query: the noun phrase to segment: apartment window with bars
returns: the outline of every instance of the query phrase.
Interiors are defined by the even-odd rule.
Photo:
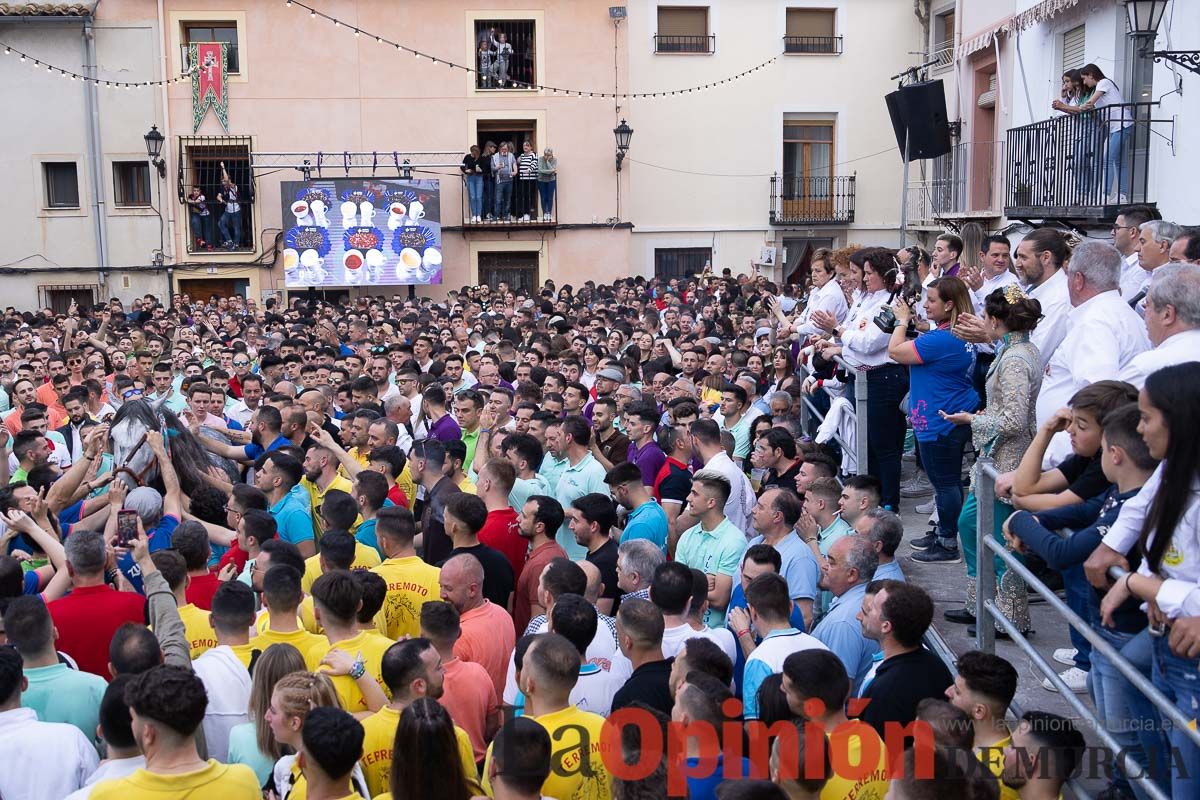
[[[477,88],[487,90],[507,90],[536,88],[537,81],[536,58],[536,21],[511,19],[497,20],[476,19],[475,24],[475,52],[473,57],[475,62]]]
[[[151,205],[151,185],[149,165],[143,161],[113,162],[114,195],[115,205],[121,207],[142,207]]]
[[[190,232],[188,244],[190,254],[223,250],[253,252],[256,248],[254,237],[255,189],[250,163],[251,142],[249,137],[199,136],[182,136],[179,140],[179,156],[178,191],[179,201],[187,205]],[[194,202],[193,188],[198,189],[204,203]],[[232,192],[224,183],[226,176],[235,188]],[[199,213],[202,207],[209,212],[206,216]]]
[[[841,52],[841,37],[836,36],[836,10],[831,9],[789,8],[786,12],[785,52],[790,53],[823,54],[836,54]]]
[[[94,284],[88,285],[38,285],[39,304],[41,308],[50,308],[56,314],[67,314],[72,302],[76,303],[80,309],[91,308],[96,304],[98,286]]]
[[[213,42],[222,42],[228,44],[227,53],[227,69],[229,74],[239,74],[240,68],[238,34],[236,23],[232,21],[214,22],[182,23],[182,41],[184,69],[190,68],[187,62],[187,45],[192,43]]]
[[[654,255],[655,276],[661,280],[668,281],[672,279],[684,280],[693,278],[697,274],[704,272],[706,266],[711,265],[712,249],[708,247],[694,247],[692,248],[655,248]]]
[[[42,162],[45,187],[45,208],[79,208],[79,192],[77,166],[75,162]]]
[[[538,269],[539,255],[537,251],[493,251],[478,253],[478,275],[480,284],[495,287],[504,282],[514,291],[532,292],[538,288]]]
[[[1080,25],[1063,33],[1059,40],[1059,52],[1062,72],[1083,67],[1086,62],[1085,50],[1086,30],[1085,25]]]
[[[715,37],[709,30],[709,7],[682,7],[660,6],[657,8],[658,28],[655,37],[655,51],[659,53],[715,53]]]

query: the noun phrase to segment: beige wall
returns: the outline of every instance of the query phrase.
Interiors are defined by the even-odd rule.
[[[921,28],[909,3],[890,0],[828,0],[824,2],[757,0],[731,2],[680,0],[663,5],[709,5],[709,31],[717,36],[714,55],[654,54],[653,37],[657,24],[657,2],[634,0],[629,3],[630,70],[636,90],[653,91],[692,86],[728,77],[782,53],[787,7],[836,8],[836,33],[844,37],[842,55],[781,55],[776,63],[736,82],[697,93],[629,102],[628,116],[635,131],[630,152],[632,181],[631,218],[636,222],[629,265],[638,274],[653,275],[655,247],[714,247],[714,267],[745,271],[768,239],[782,245],[783,238],[832,237],[837,241],[895,244],[899,217],[900,159],[894,151],[833,168],[835,176],[857,174],[856,221],[850,225],[786,228],[769,225],[770,174],[783,171],[782,127],[786,113],[836,117],[834,163],[896,147],[882,96],[895,86],[887,77],[919,61],[907,51],[922,49]]]

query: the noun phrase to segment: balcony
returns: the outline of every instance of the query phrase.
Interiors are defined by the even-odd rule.
[[[1008,130],[1004,204],[1004,214],[1013,219],[1056,219],[1098,224],[1115,220],[1119,207],[1133,203],[1149,203],[1147,192],[1150,124],[1164,121],[1151,118],[1152,102],[1107,107],[1083,114],[1065,115]]]
[[[847,224],[854,221],[856,176],[815,177],[811,176],[775,175],[770,180],[770,203],[769,220],[771,225],[834,225]]]
[[[510,214],[501,219],[495,203],[496,197],[494,192],[490,195],[484,194],[481,205],[481,222],[474,222],[468,188],[464,179],[462,190],[462,210],[463,230],[473,230],[477,231],[492,230],[510,232],[514,230],[543,230],[555,228],[558,224],[557,181],[550,185],[554,187],[550,195],[550,210],[548,216],[540,194],[538,181],[531,182],[514,180],[512,184],[512,194],[508,206]],[[530,219],[525,221],[526,213]],[[524,186],[530,182],[533,186]],[[489,210],[488,201],[492,204]]]
[[[1001,216],[1002,188],[998,182],[1003,175],[1004,142],[962,142],[955,145],[949,154],[919,164],[923,174],[919,180],[910,180],[907,201],[907,218],[910,226],[944,229],[946,220],[994,218]]]
[[[784,54],[813,54],[838,55],[842,54],[843,37],[839,36],[783,36]]]
[[[675,54],[679,53],[688,54],[711,54],[715,52],[715,35],[665,35],[655,34],[654,39],[654,52],[659,53]]]

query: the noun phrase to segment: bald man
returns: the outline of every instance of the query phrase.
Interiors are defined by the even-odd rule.
[[[454,655],[462,661],[478,663],[488,672],[495,684],[498,697],[502,695],[509,660],[515,645],[515,633],[511,618],[505,609],[487,600],[483,595],[484,570],[480,561],[472,554],[460,554],[449,558],[442,567],[439,579],[441,599],[453,605],[460,615],[461,634],[453,649]]]

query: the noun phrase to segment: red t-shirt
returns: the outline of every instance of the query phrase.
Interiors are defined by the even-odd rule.
[[[67,596],[51,602],[47,606],[59,636],[56,647],[74,658],[80,669],[100,676],[108,680],[109,645],[117,629],[126,621],[145,626],[145,597],[134,592],[119,592],[106,585],[75,588]]]
[[[407,497],[399,485],[394,483],[389,490],[387,496],[397,507],[409,508],[409,502]]]
[[[212,599],[217,589],[221,584],[216,573],[209,572],[202,576],[192,576],[186,590],[186,598],[188,602],[203,610],[211,610]]]
[[[514,581],[518,580],[526,559],[529,546],[529,542],[520,535],[517,513],[509,506],[502,509],[489,512],[483,528],[479,531],[478,536],[480,542],[502,553],[510,563],[513,569]]]
[[[231,563],[235,565],[237,574],[241,573],[249,559],[248,553],[241,550],[236,538],[232,542],[229,549],[223,554],[219,560],[216,572],[219,573],[226,565]]]

